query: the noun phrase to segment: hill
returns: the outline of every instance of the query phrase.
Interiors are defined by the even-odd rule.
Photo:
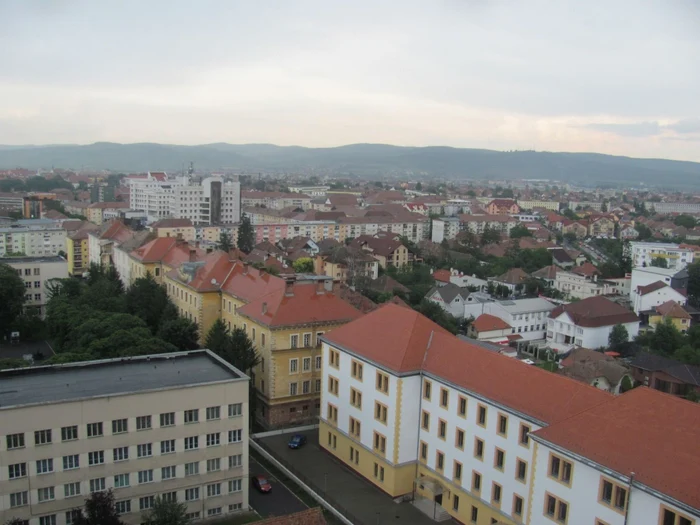
[[[252,171],[309,172],[359,176],[397,175],[432,176],[456,179],[551,179],[593,186],[604,185],[630,186],[641,183],[679,189],[700,187],[700,163],[655,159],[644,159],[588,153],[561,153],[526,151],[505,152],[489,150],[442,147],[405,147],[377,144],[356,144],[331,148],[312,148],[258,144],[237,145],[222,143],[188,146],[147,143],[126,144],[96,143],[91,145],[0,146],[0,169],[19,167],[32,168],[62,167],[68,169],[109,169],[118,171],[179,170],[192,160],[199,169],[215,169],[232,168]]]

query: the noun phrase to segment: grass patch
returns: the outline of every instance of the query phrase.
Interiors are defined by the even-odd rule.
[[[558,366],[556,362],[548,361],[544,361],[546,362],[537,363],[539,364],[535,365],[543,369],[551,372],[555,372],[558,370]]]
[[[207,521],[210,525],[243,525],[256,522],[261,520],[261,518],[257,513],[253,512],[247,512],[233,516],[219,519]]]

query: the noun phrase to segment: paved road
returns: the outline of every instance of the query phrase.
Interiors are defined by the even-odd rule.
[[[261,465],[251,457],[250,460],[250,473],[251,477],[258,474],[265,474],[273,487],[272,492],[267,494],[263,494],[256,490],[251,484],[249,494],[249,504],[263,517],[278,516],[306,510],[307,506],[274,477]]]

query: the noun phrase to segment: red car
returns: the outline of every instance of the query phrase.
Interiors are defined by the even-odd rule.
[[[252,478],[252,484],[259,492],[264,493],[270,493],[272,489],[272,486],[264,475],[257,475]]]

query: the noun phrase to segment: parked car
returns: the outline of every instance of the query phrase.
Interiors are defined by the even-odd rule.
[[[306,444],[307,440],[306,436],[302,434],[296,434],[291,437],[288,443],[288,447],[291,449],[297,449],[301,447]]]
[[[257,475],[252,477],[252,481],[253,487],[257,489],[260,493],[271,493],[272,487],[270,483],[264,475]]]

